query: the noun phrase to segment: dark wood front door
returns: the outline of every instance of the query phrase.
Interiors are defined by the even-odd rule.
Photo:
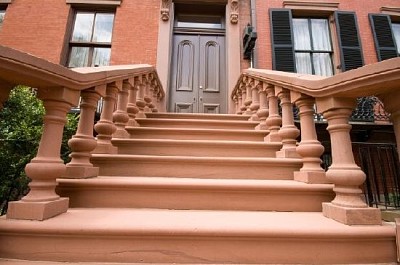
[[[199,34],[195,35],[183,34],[175,34],[173,42],[174,44],[172,58],[172,73],[170,87],[169,111],[173,112],[188,113],[226,113],[227,98],[226,89],[225,62],[225,37],[218,35],[205,35]]]

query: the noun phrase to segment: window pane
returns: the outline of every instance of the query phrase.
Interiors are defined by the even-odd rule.
[[[0,29],[1,29],[5,14],[5,10],[0,10]]]
[[[330,54],[326,53],[314,53],[313,56],[313,61],[315,73],[316,75],[325,76],[331,76],[333,75],[332,64]]]
[[[105,66],[109,65],[111,49],[109,48],[95,48],[94,51],[93,55],[92,66]]]
[[[89,48],[87,47],[72,47],[71,49],[68,67],[83,67],[88,66],[88,62]]]
[[[310,54],[308,53],[296,53],[295,55],[296,63],[297,73],[306,74],[312,74],[312,70]]]
[[[392,25],[392,29],[395,40],[397,47],[397,51],[399,55],[400,53],[400,24],[396,23],[393,23]]]
[[[96,13],[95,25],[93,37],[93,42],[106,42],[110,43],[111,41],[113,25],[114,18],[114,14],[110,14],[98,13],[97,15]]]
[[[94,18],[94,14],[86,13],[77,13],[76,15],[74,28],[73,32],[72,41],[91,42],[93,24]]]
[[[311,24],[312,34],[313,44],[314,50],[321,51],[331,51],[331,45],[330,40],[329,27],[328,20],[326,19],[311,19]]]
[[[293,19],[293,23],[294,41],[294,46],[295,50],[311,50],[310,33],[309,35],[308,20],[306,19]]]

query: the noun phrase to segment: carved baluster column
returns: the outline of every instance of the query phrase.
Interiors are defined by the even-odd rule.
[[[146,103],[144,97],[145,97],[145,93],[147,82],[146,76],[144,75],[137,78],[139,87],[137,95],[136,104],[136,105],[138,108],[139,109],[137,115],[136,113],[136,118],[146,118],[145,111]]]
[[[321,183],[328,183],[324,169],[321,166],[321,160],[320,158],[324,151],[322,144],[318,141],[314,119],[314,113],[315,115],[314,106],[315,102],[314,98],[308,96],[297,92],[291,92],[291,99],[299,109],[301,133],[301,141],[296,149],[297,153],[302,157],[303,165],[299,172],[294,172],[294,180],[312,184]]]
[[[117,153],[117,148],[111,144],[112,134],[116,131],[116,127],[112,121],[115,104],[118,91],[122,89],[122,83],[113,82],[107,85],[106,90],[106,95],[104,98],[104,103],[103,108],[100,119],[96,124],[94,128],[97,133],[98,133],[97,138],[97,146],[93,153],[98,153],[113,154]]]
[[[250,107],[252,103],[252,87],[254,84],[254,79],[248,78],[247,77],[247,81],[245,85],[246,91],[246,97],[244,103],[246,109],[245,110],[244,114],[247,115],[252,115],[252,111],[251,111]]]
[[[355,106],[356,101],[348,98],[317,98],[317,107],[318,111],[323,113],[324,118],[328,121],[328,129],[330,136],[332,155],[332,164],[326,173],[327,179],[334,184],[334,189],[336,196],[331,203],[323,203],[323,214],[327,217],[349,225],[376,224],[381,224],[381,217],[380,210],[376,208],[369,208],[362,199],[362,192],[360,188],[366,177],[363,171],[355,164],[350,136],[351,125],[349,123],[349,118]]]
[[[136,120],[136,115],[139,111],[139,109],[136,105],[137,93],[138,95],[139,87],[139,79],[140,78],[137,77],[129,79],[127,81],[129,85],[129,93],[128,98],[127,111],[129,118],[127,125],[128,126],[136,127],[139,126]]]
[[[125,130],[125,126],[126,126],[129,120],[129,116],[127,112],[128,98],[129,91],[130,87],[130,84],[128,80],[124,80],[121,86],[122,88],[118,93],[117,109],[113,114],[113,120],[116,127],[116,131],[114,132],[112,136],[116,138],[129,138],[129,133]]]
[[[148,105],[149,109],[149,112],[153,112],[153,109],[156,107],[155,104],[156,101],[155,92],[157,84],[156,80],[153,76],[153,78],[150,84],[149,93],[149,98],[150,100]]]
[[[88,178],[98,176],[99,171],[98,167],[94,167],[90,160],[91,155],[89,154],[97,147],[97,143],[93,135],[94,120],[97,103],[101,96],[105,95],[106,86],[102,85],[81,92],[80,116],[76,134],[67,142],[71,150],[71,162],[67,164],[66,172],[64,176],[66,178]]]
[[[239,89],[237,93],[238,103],[238,108],[236,112],[236,114],[242,115],[242,111],[241,108],[243,104],[242,97],[242,91]]]
[[[262,82],[254,80],[253,80],[251,88],[252,98],[252,102],[250,106],[250,109],[252,113],[250,120],[254,121],[258,121],[260,120],[257,114],[257,112],[260,107],[259,92],[261,86],[262,88]]]
[[[290,94],[289,90],[276,86],[275,91],[276,95],[279,97],[282,110],[282,126],[279,131],[279,136],[281,137],[283,146],[281,150],[276,153],[277,157],[294,158],[300,158],[300,155],[296,151],[296,145],[297,141],[296,138],[300,135],[300,131],[294,124],[293,106],[290,100]]]
[[[242,102],[240,110],[241,110],[242,116],[243,114],[244,116],[247,109],[247,105],[246,107],[245,102],[247,97],[246,80],[248,78],[244,77],[244,79],[241,83],[240,85],[241,93],[241,102]]]
[[[150,96],[152,92],[152,83],[153,75],[151,74],[149,74],[146,79],[145,85],[144,96],[145,105],[144,110],[145,113],[150,113],[151,111],[151,106],[150,108],[151,102],[151,98]]]
[[[155,103],[153,109],[152,107],[152,112],[158,112],[159,104],[158,94],[160,89],[158,83],[156,83],[153,91],[153,102]]]
[[[269,110],[269,115],[267,119],[266,120],[266,124],[270,133],[265,137],[265,141],[270,142],[280,142],[281,140],[279,133],[280,126],[282,122],[282,120],[279,114],[278,101],[278,99],[275,95],[275,90],[274,86],[268,86],[266,89],[268,102]]]
[[[56,179],[60,177],[65,173],[66,167],[60,157],[60,152],[64,126],[66,123],[66,116],[71,107],[78,105],[79,95],[79,91],[71,90],[67,88],[53,87],[48,89],[39,89],[38,97],[43,100],[46,113],[43,122],[44,123],[43,132],[36,157],[25,167],[25,171],[28,177],[32,180],[29,185],[30,189],[29,193],[19,201],[10,202],[8,207],[7,218],[16,219],[41,220],[50,218],[65,212],[68,210],[69,198],[62,198],[56,194],[55,189],[57,184]]]
[[[258,130],[267,130],[268,128],[267,123],[266,125],[266,120],[269,114],[268,104],[267,91],[267,87],[268,87],[272,86],[263,82],[262,81],[261,86],[258,91],[259,95],[260,103],[260,107],[258,111],[257,112],[258,118],[259,116],[260,124],[255,128]]]

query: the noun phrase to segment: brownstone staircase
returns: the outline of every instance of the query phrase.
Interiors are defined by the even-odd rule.
[[[293,180],[293,173],[301,168],[301,159],[275,157],[275,152],[281,149],[281,144],[263,142],[267,132],[254,130],[256,123],[248,121],[249,116],[148,113],[147,118],[137,119],[141,127],[127,127],[131,138],[111,140],[118,149],[118,154],[93,154],[92,162],[101,169],[98,177],[85,179],[58,179],[58,192],[61,196],[70,198],[70,208],[68,212],[42,222],[18,220],[0,223],[0,252],[3,257],[27,260],[45,260],[79,262],[161,263],[210,264],[225,263],[240,264],[325,264],[394,262],[396,258],[395,227],[391,224],[355,226],[348,226],[324,217],[321,212],[321,203],[333,200],[332,184],[307,184]]]

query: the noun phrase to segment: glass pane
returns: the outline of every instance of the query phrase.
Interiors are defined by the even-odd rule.
[[[106,42],[110,43],[111,42],[112,32],[113,28],[114,14],[111,14],[100,13],[96,14],[94,31],[93,36],[93,42]]]
[[[297,73],[306,74],[312,74],[312,71],[311,58],[309,53],[295,53],[295,54]]]
[[[94,14],[86,13],[77,13],[76,15],[74,28],[73,32],[72,41],[91,42],[93,24],[94,18]]]
[[[68,67],[83,67],[88,66],[88,62],[89,48],[87,47],[72,47],[71,49]]]
[[[311,19],[312,38],[313,42],[313,46],[314,50],[321,51],[331,51],[331,46],[328,20],[326,19]]]
[[[308,19],[293,19],[293,23],[294,41],[294,46],[295,50],[311,50],[311,44],[309,31],[308,24]]]
[[[328,53],[314,53],[313,56],[313,61],[315,73],[316,75],[325,76],[332,76],[333,74],[332,64],[330,54]]]
[[[111,49],[109,48],[95,48],[93,54],[92,66],[105,66],[109,65]]]
[[[208,16],[202,15],[204,16],[194,15],[178,15],[178,17],[176,23],[176,27],[200,28],[221,29],[223,28],[221,16]]]
[[[5,10],[0,10],[0,29],[1,29],[5,14]]]
[[[396,23],[393,23],[392,25],[392,29],[395,40],[397,47],[397,51],[400,55],[400,24]]]

